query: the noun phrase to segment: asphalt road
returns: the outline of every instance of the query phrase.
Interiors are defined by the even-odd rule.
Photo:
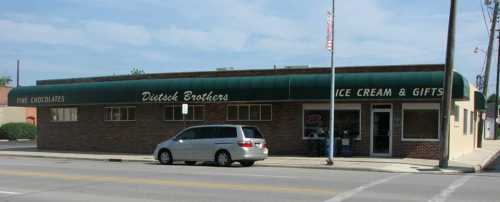
[[[500,162],[497,162],[496,169],[486,173],[463,175],[437,175],[370,172],[264,167],[252,167],[248,168],[238,167],[222,168],[210,166],[188,166],[182,165],[164,166],[155,164],[52,159],[9,157],[0,157],[0,201],[146,201],[288,201],[450,201],[500,201]]]

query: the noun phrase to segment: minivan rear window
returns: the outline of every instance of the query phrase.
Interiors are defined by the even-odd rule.
[[[257,128],[253,127],[245,127],[241,128],[243,129],[244,136],[247,138],[261,138],[259,139],[263,138],[261,134]]]
[[[237,137],[237,133],[236,128],[232,127],[219,127],[219,131],[216,137],[217,138],[235,138]]]

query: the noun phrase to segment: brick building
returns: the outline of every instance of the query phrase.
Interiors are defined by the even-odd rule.
[[[8,104],[8,95],[12,87],[4,86],[0,86],[0,126],[3,124],[13,122],[25,122],[33,124],[36,124],[36,108],[30,107],[9,107]]]
[[[256,125],[263,131],[269,146],[271,155],[312,155],[321,140],[328,136],[330,87],[331,77],[329,68],[313,68],[221,71],[169,73],[83,78],[38,81],[36,86],[16,88],[9,95],[9,106],[34,106],[38,108],[38,147],[42,149],[141,153],[151,153],[156,144],[174,135],[180,130],[191,125],[228,123]],[[354,137],[354,155],[432,158],[439,158],[439,104],[443,91],[443,65],[398,65],[400,66],[340,67],[336,69],[336,89],[335,126],[336,136],[349,135]],[[455,72],[453,90],[454,109],[451,123],[450,154],[452,158],[473,150],[476,144],[478,111],[484,107],[484,97],[459,74]],[[182,103],[189,103],[189,113],[183,117],[181,110]]]

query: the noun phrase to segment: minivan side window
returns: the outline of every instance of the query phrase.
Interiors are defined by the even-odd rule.
[[[243,129],[244,136],[247,138],[263,138],[261,134],[257,128],[253,127],[245,127],[241,128]]]
[[[190,140],[195,138],[197,132],[197,128],[192,128],[194,129],[189,129],[185,131],[174,139],[178,140]]]
[[[217,128],[215,127],[204,127],[200,128],[197,128],[198,130],[196,134],[195,140],[196,139],[205,139],[214,138],[216,136],[217,132]]]
[[[218,132],[216,137],[214,138],[236,138],[237,136],[237,132],[235,127],[217,127],[219,128],[219,132]]]

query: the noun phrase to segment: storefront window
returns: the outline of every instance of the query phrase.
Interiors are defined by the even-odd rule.
[[[239,120],[249,120],[249,106],[247,105],[243,105],[239,106]]]
[[[78,112],[77,108],[75,107],[71,107],[73,108],[52,108],[50,109],[51,119],[54,122],[73,122],[78,120],[77,112]]]
[[[236,120],[238,120],[238,106],[236,105],[230,105],[232,106],[227,106],[227,120],[231,121]]]
[[[474,113],[472,110],[470,113],[470,134],[474,134],[474,124],[475,126],[474,121]]]
[[[204,119],[204,106],[202,105],[189,105],[188,108],[188,113],[184,116],[183,117],[182,110],[182,106],[180,105],[170,105],[164,107],[164,120],[167,121],[203,121]]]
[[[104,120],[107,121],[135,121],[135,107],[133,106],[123,106],[118,107],[105,107],[104,110]]]
[[[466,109],[464,109],[463,124],[463,135],[467,135],[468,129],[468,110]]]
[[[271,121],[272,119],[272,105],[268,104],[232,104],[227,106],[226,110],[226,119],[229,121]]]
[[[304,139],[324,138],[328,136],[329,132],[330,110],[304,110]],[[338,109],[340,110],[335,110],[335,136],[338,137],[350,136],[356,139],[360,139],[360,110],[342,110]]]
[[[403,106],[403,140],[438,140],[439,124],[439,104],[431,106],[432,105],[417,105]]]

